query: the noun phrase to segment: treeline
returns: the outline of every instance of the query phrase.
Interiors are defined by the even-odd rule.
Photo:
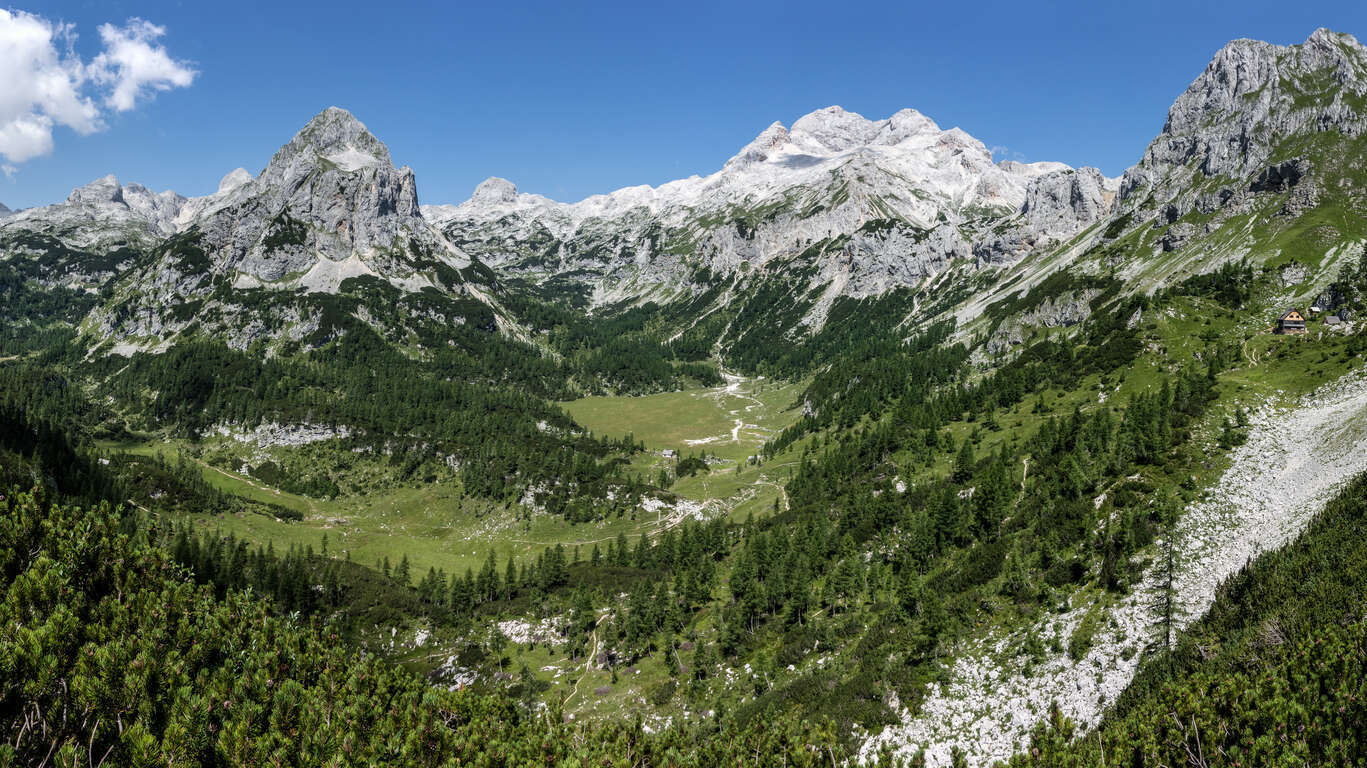
[[[564,360],[565,378],[571,385],[588,394],[642,394],[677,389],[687,386],[714,386],[723,381],[713,364],[675,359],[673,352],[660,339],[659,306],[652,302],[625,308],[609,308],[593,317],[578,309],[538,299],[527,290],[510,294],[505,301],[532,333],[540,335]]]
[[[388,455],[404,479],[431,473],[431,468],[454,460],[467,493],[506,501],[517,500],[532,485],[560,505],[574,496],[600,497],[621,475],[609,454],[632,452],[639,447],[633,442],[598,439],[582,433],[563,411],[539,398],[510,387],[498,387],[441,375],[444,371],[404,355],[366,329],[354,329],[337,340],[301,358],[265,357],[236,351],[213,341],[187,341],[158,354],[137,353],[131,358],[100,361],[110,392],[127,411],[144,415],[143,428],[169,428],[193,437],[220,423],[253,426],[270,421],[349,426],[353,445]]]

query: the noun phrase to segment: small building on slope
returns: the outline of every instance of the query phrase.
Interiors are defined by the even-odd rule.
[[[1280,316],[1277,320],[1276,332],[1280,334],[1303,334],[1307,333],[1306,321],[1304,316],[1298,309],[1291,309]]]

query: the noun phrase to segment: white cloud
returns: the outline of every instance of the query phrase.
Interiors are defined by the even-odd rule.
[[[64,126],[84,135],[104,129],[100,101],[110,110],[127,111],[156,92],[190,85],[196,74],[186,63],[174,61],[156,41],[165,34],[165,29],[139,19],[131,19],[122,27],[106,24],[99,28],[103,49],[88,65],[73,49],[76,34],[70,24],[55,23],[34,14],[0,9],[0,94],[0,151],[6,175],[12,175],[15,164],[52,152],[54,127]]]
[[[994,160],[999,161],[1008,159],[1019,162],[1026,162],[1026,157],[1022,152],[1011,150],[1009,147],[1001,145],[993,145],[989,150]]]
[[[134,17],[123,28],[106,24],[99,26],[99,33],[106,49],[92,61],[91,74],[97,83],[113,86],[105,100],[106,105],[120,112],[131,110],[140,98],[150,96],[151,92],[189,86],[197,73],[183,63],[172,60],[164,48],[153,43],[165,34],[165,28]]]

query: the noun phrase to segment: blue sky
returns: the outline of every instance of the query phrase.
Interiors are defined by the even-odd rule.
[[[1162,125],[1168,106],[1227,40],[1246,36],[1283,44],[1301,42],[1319,25],[1367,36],[1367,4],[1352,2],[1046,2],[588,3],[166,2],[48,2],[9,6],[75,30],[74,53],[88,63],[103,50],[99,26],[141,18],[165,30],[152,41],[194,78],[190,85],[140,93],[135,106],[119,112],[104,91],[89,98],[101,108],[100,129],[84,135],[60,124],[53,128],[51,153],[15,163],[8,178],[0,174],[0,201],[16,208],[61,200],[74,187],[105,174],[188,195],[209,194],[223,174],[240,165],[255,173],[310,117],[330,104],[349,108],[389,147],[396,162],[414,167],[422,203],[459,202],[487,175],[507,176],[523,190],[570,201],[623,186],[709,173],[775,119],[788,124],[806,112],[835,103],[875,119],[912,106],[947,128],[957,125],[1011,158],[1096,166],[1113,176],[1134,162]]]

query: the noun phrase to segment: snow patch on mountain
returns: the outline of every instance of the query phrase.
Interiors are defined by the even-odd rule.
[[[324,156],[326,160],[346,171],[352,172],[367,168],[375,168],[380,167],[382,160],[376,156],[353,146],[347,146],[340,150]]]
[[[483,182],[469,200],[458,205],[424,205],[424,214],[438,226],[464,219],[490,221],[511,214],[534,212],[562,236],[587,220],[618,217],[641,207],[676,223],[695,210],[716,209],[743,202],[752,204],[772,200],[788,190],[828,180],[840,168],[878,170],[884,178],[865,179],[873,187],[888,193],[923,225],[931,224],[940,208],[923,203],[926,197],[959,206],[975,204],[1015,209],[1024,202],[1025,182],[1035,176],[1069,167],[1059,163],[994,163],[984,144],[958,128],[942,130],[929,118],[910,108],[878,122],[833,105],[801,117],[790,130],[775,121],[727,162],[722,169],[706,177],[692,176],[655,187],[635,186],[565,204],[539,195],[518,194],[513,183],[496,177]]]

